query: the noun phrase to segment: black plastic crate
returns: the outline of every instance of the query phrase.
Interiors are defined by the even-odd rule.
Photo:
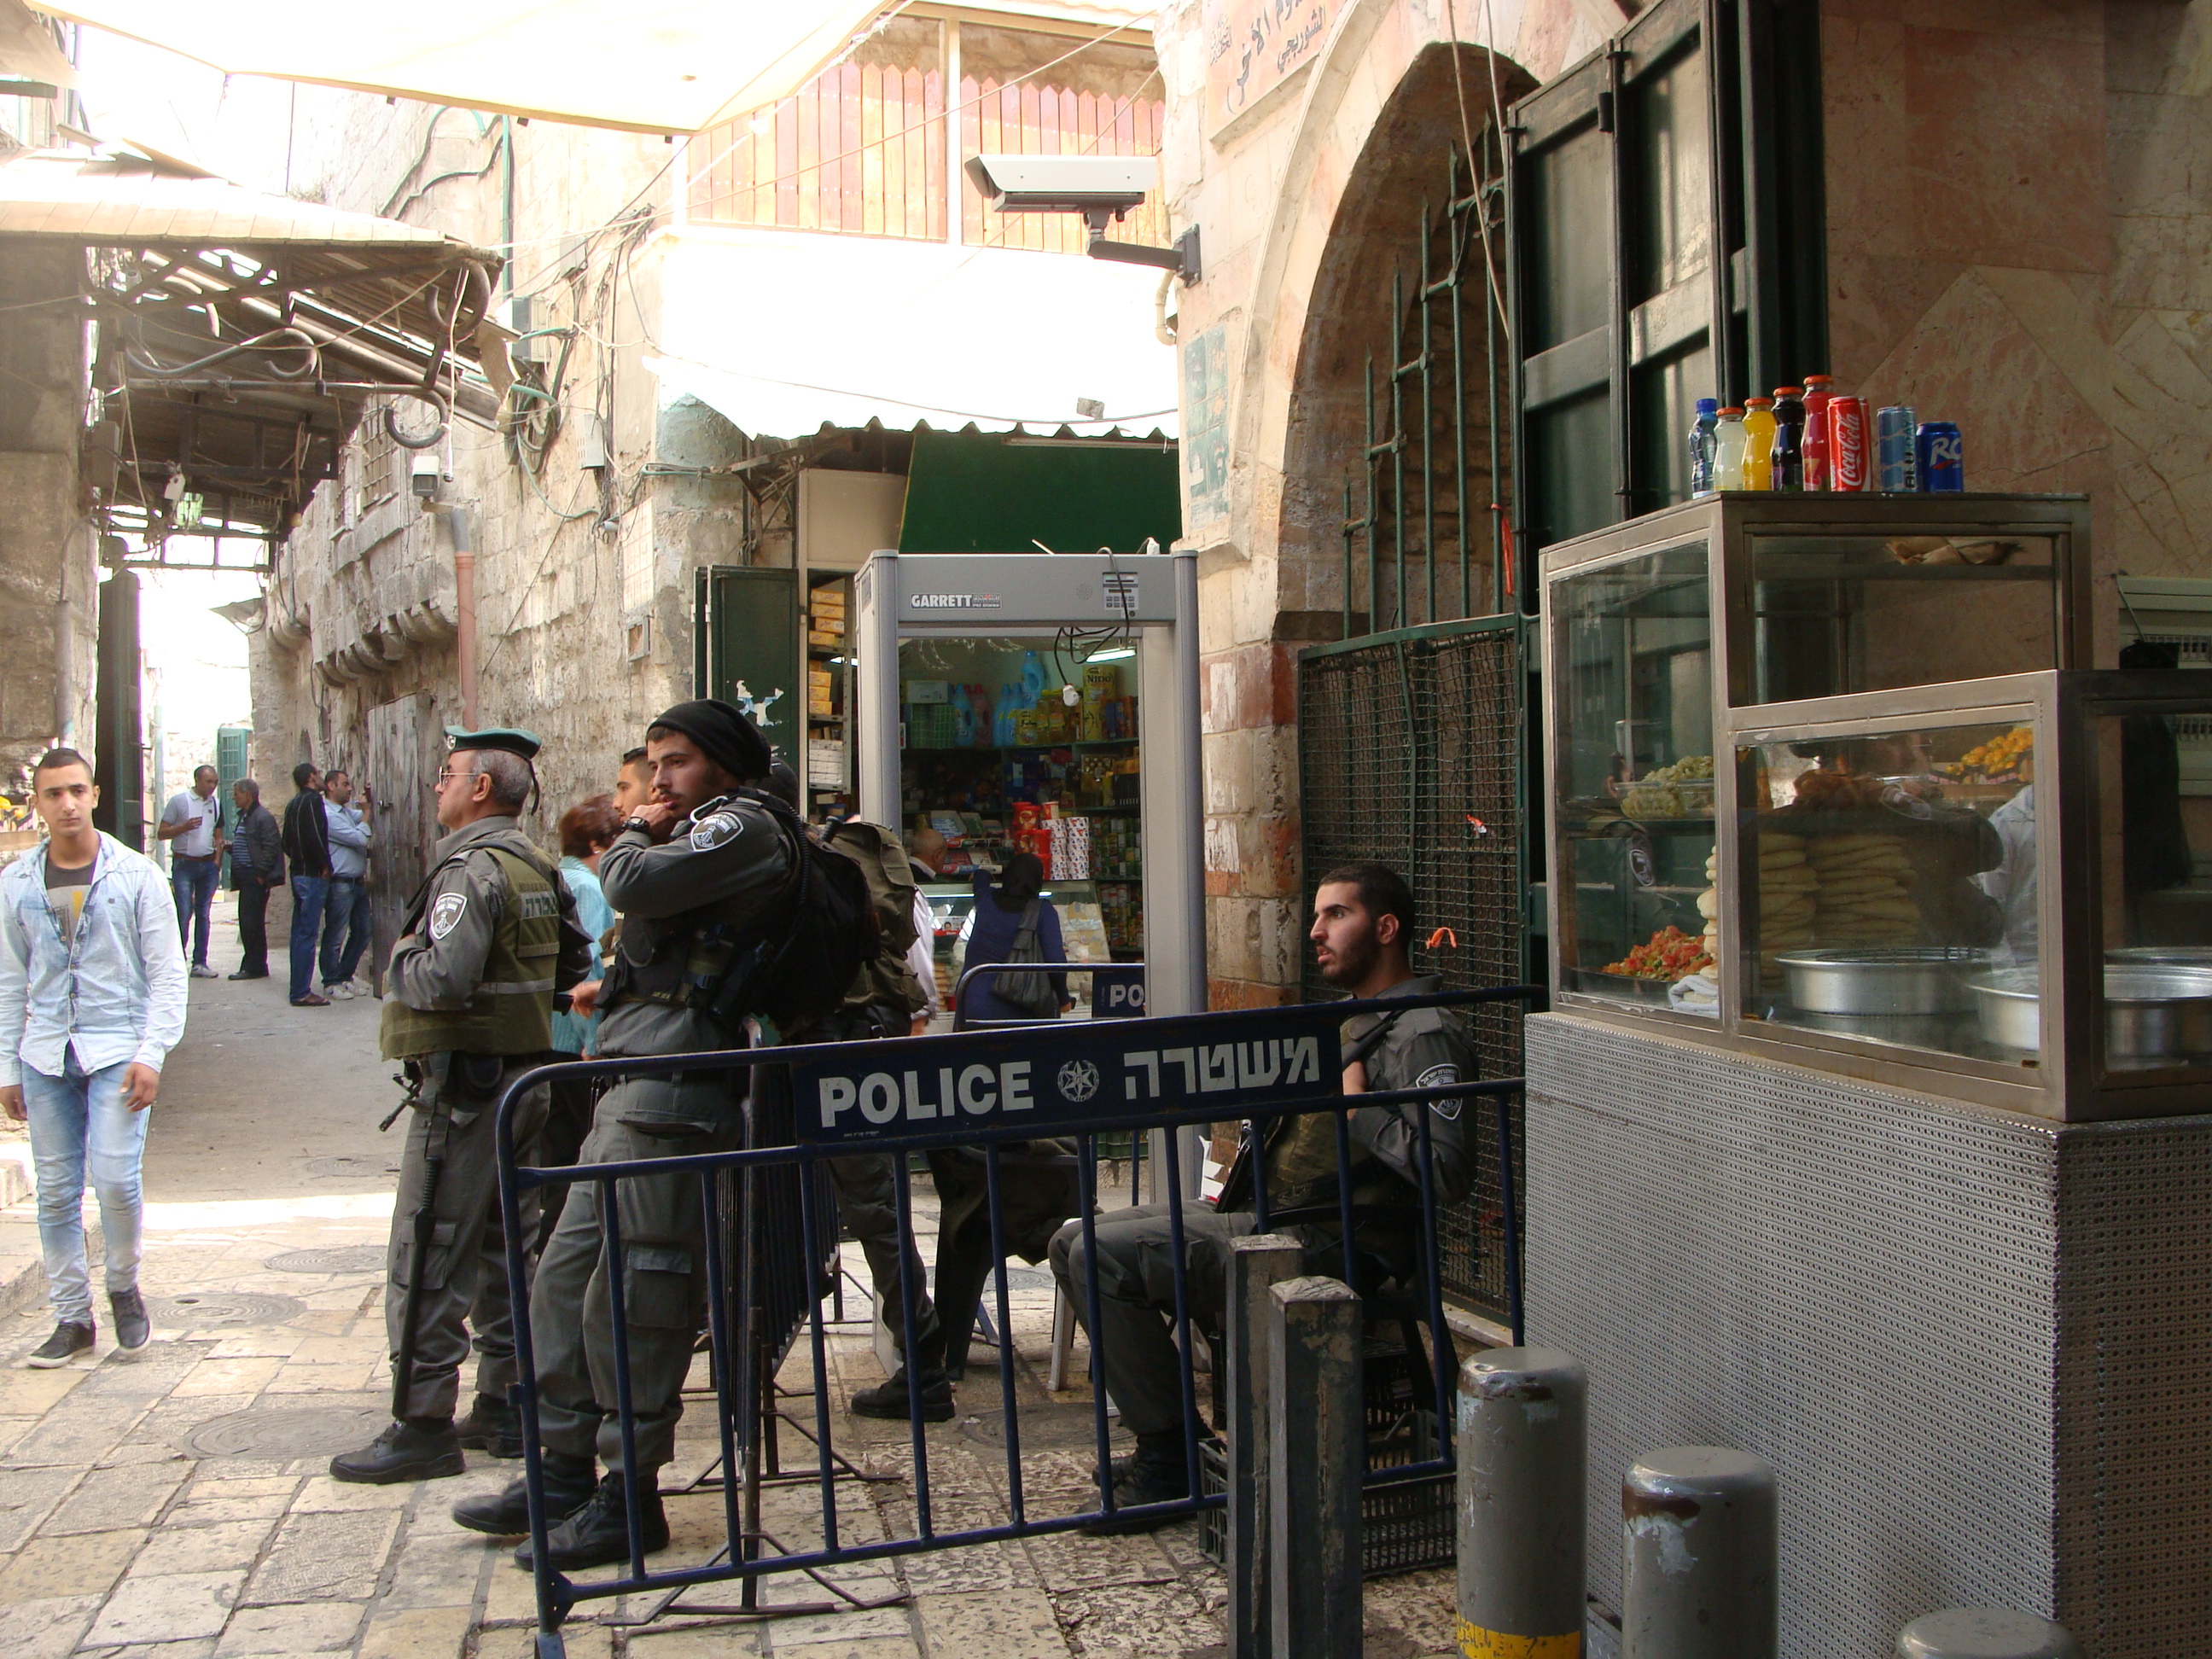
[[[1367,1487],[1362,1497],[1363,1576],[1369,1579],[1449,1565],[1455,1559],[1455,1477],[1444,1474],[1405,1483]],[[1369,1355],[1363,1374],[1370,1472],[1431,1460],[1438,1455],[1438,1425],[1435,1413],[1414,1404],[1413,1365],[1419,1362],[1402,1352]],[[1226,1557],[1226,1510],[1212,1509],[1200,1513],[1201,1553],[1219,1565]],[[1200,1486],[1208,1496],[1227,1491],[1226,1449],[1213,1442],[1201,1447]]]

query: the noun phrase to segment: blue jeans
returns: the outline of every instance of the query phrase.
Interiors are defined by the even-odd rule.
[[[217,884],[221,861],[219,858],[195,860],[173,854],[171,879],[183,946],[190,952],[193,964],[207,965],[211,903]],[[193,928],[196,921],[198,932],[197,947],[193,942]]]
[[[290,882],[294,907],[289,942],[289,998],[295,1003],[312,993],[317,960],[318,939],[324,927],[331,884],[325,878],[294,875]]]
[[[321,976],[325,988],[349,981],[369,943],[371,935],[370,902],[364,878],[333,878],[330,880],[326,907],[326,920],[320,951]]]
[[[62,1077],[51,1077],[26,1064],[21,1077],[36,1174],[39,1225],[52,1310],[58,1321],[93,1323],[82,1209],[83,1190],[88,1178],[98,1200],[106,1249],[105,1277],[110,1294],[135,1290],[142,1248],[142,1163],[149,1113],[128,1109],[120,1100],[127,1061],[84,1074],[73,1051],[67,1055]]]

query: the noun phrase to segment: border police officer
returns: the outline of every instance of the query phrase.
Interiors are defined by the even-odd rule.
[[[383,1056],[406,1062],[412,1109],[388,1250],[386,1316],[394,1369],[393,1421],[369,1446],[331,1459],[334,1479],[380,1485],[460,1474],[465,1443],[514,1457],[522,1450],[507,1390],[517,1374],[497,1184],[494,1107],[511,1079],[542,1060],[549,1046],[553,994],[580,978],[589,955],[566,884],[516,822],[535,788],[531,764],[540,741],[524,730],[448,731],[454,744],[436,783],[438,823],[447,830],[392,956],[380,1035]],[[458,1431],[453,1419],[471,1327],[478,1355],[475,1409]],[[520,1102],[515,1130],[526,1143],[544,1113],[543,1089]]]
[[[800,852],[775,814],[745,787],[769,776],[771,751],[753,723],[726,702],[700,699],[665,710],[647,732],[655,788],[602,858],[599,874],[608,900],[624,917],[615,963],[597,995],[599,1054],[607,1057],[691,1053],[745,1047],[744,1013],[727,995],[750,948],[779,927],[787,928]],[[553,1566],[567,1572],[626,1559],[628,1552],[611,1296],[604,1249],[603,1188],[585,1182],[571,1188],[532,1284],[532,1328]],[[671,1458],[695,1340],[706,1319],[705,1238],[697,1176],[634,1177],[617,1182],[631,1403],[646,1550],[665,1548],[669,1533],[654,1475]],[[742,1089],[714,1073],[623,1079],[600,1098],[580,1165],[686,1156],[731,1149],[740,1139]],[[514,1536],[529,1528],[524,1485],[518,1480],[501,1493],[455,1504],[457,1523],[489,1534]],[[595,1481],[594,1455],[611,1470]]]
[[[1094,1224],[1102,1329],[1092,1333],[1109,1391],[1139,1449],[1115,1472],[1117,1506],[1162,1502],[1188,1496],[1178,1355],[1164,1316],[1174,1310],[1173,1248],[1167,1206],[1154,1204],[1104,1215]],[[1349,1131],[1355,1248],[1403,1285],[1420,1270],[1419,1113],[1428,1110],[1438,1205],[1464,1197],[1472,1178],[1460,1098],[1367,1108],[1351,1114]],[[1413,895],[1401,878],[1380,864],[1356,864],[1329,872],[1317,890],[1312,937],[1322,975],[1358,1000],[1427,994],[1442,988],[1437,975],[1414,975],[1407,952],[1414,921]],[[1270,1229],[1306,1243],[1315,1271],[1331,1271],[1342,1249],[1335,1113],[1275,1117],[1263,1129],[1258,1157],[1265,1163]],[[1427,1006],[1344,1022],[1345,1092],[1377,1092],[1454,1084],[1476,1076],[1476,1058],[1462,1023],[1451,1011]],[[1242,1146],[1214,1206],[1186,1203],[1183,1218],[1187,1300],[1194,1318],[1217,1330],[1224,1311],[1228,1241],[1255,1232],[1253,1148]],[[1089,1321],[1085,1245],[1079,1220],[1060,1230],[1048,1252],[1061,1289],[1080,1319]],[[1097,1523],[1093,1532],[1150,1529],[1142,1521]]]

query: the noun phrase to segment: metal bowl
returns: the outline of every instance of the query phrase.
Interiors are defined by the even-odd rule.
[[[2107,1059],[2120,1062],[2170,1059],[2212,1052],[2212,969],[2125,962],[2107,966],[2105,973],[2106,1042]],[[2035,969],[2007,969],[1972,981],[1985,1038],[2000,1047],[2032,1051],[2039,1046],[2040,994]]]
[[[1799,1009],[1815,1013],[1859,1015],[1935,1014],[1965,1010],[1973,1002],[1965,988],[1966,975],[1987,969],[1993,958],[1990,951],[1955,947],[1905,947],[1863,950],[1815,950],[1785,953],[1776,959],[1787,973],[1790,999]]]
[[[2212,970],[2212,945],[2166,945],[2124,947],[2107,951],[2106,959],[2109,964],[2136,967],[2148,966],[2176,967]]]
[[[1848,1035],[1908,1047],[1946,1052],[1959,1052],[1961,1037],[1972,1030],[1971,1018],[1962,1012],[1894,1015],[1840,1014],[1800,1012],[1789,1016],[1790,1023],[1811,1030]]]

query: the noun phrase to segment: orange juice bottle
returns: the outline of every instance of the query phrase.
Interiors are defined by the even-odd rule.
[[[1741,488],[1747,490],[1771,490],[1772,487],[1771,447],[1778,424],[1773,413],[1774,399],[1765,397],[1747,398],[1744,419],[1746,446]]]

